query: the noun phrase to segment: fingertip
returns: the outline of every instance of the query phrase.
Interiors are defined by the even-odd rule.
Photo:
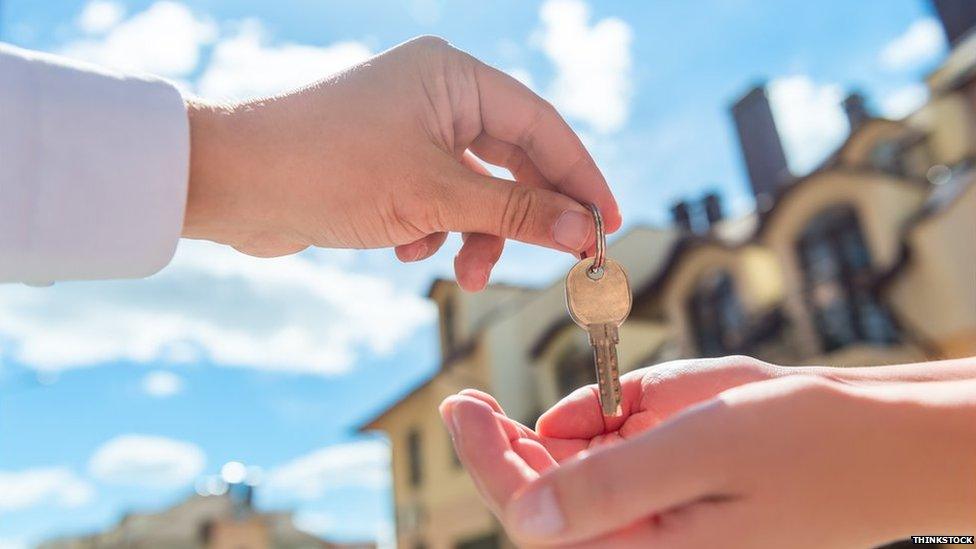
[[[556,465],[556,461],[554,459],[541,443],[531,439],[520,438],[512,442],[513,448],[516,452],[532,469],[541,474]]]
[[[459,287],[465,291],[474,293],[482,291],[487,287],[490,277],[491,266],[463,265],[456,256],[455,261],[455,269],[456,277]]]
[[[536,431],[540,436],[545,437],[566,439],[591,438],[604,432],[605,426],[598,396],[592,386],[586,386],[577,389],[562,399],[554,406],[541,415],[537,422]]]
[[[496,412],[504,415],[504,412],[501,406],[493,396],[477,389],[467,388],[460,391],[458,394],[464,396],[471,397],[486,403]]]
[[[443,400],[438,407],[438,411],[441,417],[442,421],[451,433],[454,434],[456,427],[454,420],[453,410],[455,405],[459,399],[459,395],[450,395]]]
[[[470,397],[457,395],[453,400],[453,404],[451,410],[452,415],[456,420],[465,421],[476,420],[480,421],[488,417],[494,424],[494,412],[489,405],[479,400]]]
[[[447,236],[447,232],[437,232],[425,236],[412,242],[395,247],[395,254],[399,260],[406,263],[418,261],[429,258],[439,250],[446,240]]]
[[[397,259],[405,263],[414,262],[422,258],[423,255],[427,252],[426,245],[422,243],[413,243],[397,246],[394,248]]]
[[[605,229],[608,234],[614,233],[620,229],[622,225],[622,215],[615,203],[614,202],[613,208],[609,209],[605,221]]]
[[[454,263],[458,283],[464,290],[474,292],[483,290],[489,282],[492,270],[502,253],[505,242],[503,238],[497,236],[480,233],[472,233],[464,235],[464,243],[455,258]]]
[[[453,406],[453,401],[456,399],[457,395],[450,395],[442,400],[438,407],[439,412],[444,418],[448,413],[449,415]]]

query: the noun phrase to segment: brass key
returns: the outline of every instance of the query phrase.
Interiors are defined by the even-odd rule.
[[[616,416],[621,414],[620,402],[621,398],[618,361],[616,346],[619,341],[618,329],[630,313],[632,297],[626,272],[619,263],[605,257],[605,236],[599,211],[591,204],[590,209],[594,217],[597,241],[595,257],[581,259],[569,272],[566,279],[566,295],[567,307],[574,322],[588,332],[590,343],[593,349],[602,410],[605,416]]]

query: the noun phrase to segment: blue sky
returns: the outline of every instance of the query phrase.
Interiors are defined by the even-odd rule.
[[[433,276],[450,276],[456,238],[423,265],[400,265],[388,250],[362,252],[313,250],[289,259],[257,260],[205,243],[183,242],[172,266],[148,280],[60,284],[50,288],[0,287],[0,547],[20,547],[53,535],[92,531],[113,523],[126,511],[157,509],[179,500],[231,459],[264,469],[259,505],[296,510],[302,527],[336,539],[389,537],[392,515],[383,441],[355,435],[355,427],[431,372],[438,362],[432,308],[422,297]],[[753,83],[766,80],[793,169],[802,173],[846,135],[847,125],[837,103],[850,88],[862,90],[875,113],[901,117],[926,97],[919,80],[944,57],[946,47],[926,1],[827,2],[742,0],[634,2],[577,0],[466,2],[435,0],[332,2],[307,0],[59,1],[0,0],[0,37],[16,45],[64,54],[124,69],[158,73],[205,97],[233,98],[277,91],[313,80],[419,34],[437,34],[519,78],[554,102],[583,136],[618,196],[627,225],[665,222],[671,201],[719,189],[733,214],[751,207],[726,106]],[[571,259],[550,251],[511,245],[493,275],[495,281],[543,284],[564,272]]]

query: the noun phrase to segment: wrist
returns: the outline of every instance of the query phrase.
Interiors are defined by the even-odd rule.
[[[229,229],[234,225],[226,219],[231,216],[230,207],[242,198],[235,195],[230,182],[234,181],[235,163],[233,159],[233,131],[228,127],[232,124],[233,110],[222,106],[210,104],[195,99],[187,101],[187,109],[190,126],[190,168],[187,200],[182,235],[187,238],[204,239],[225,243],[234,243]]]
[[[897,443],[878,468],[890,483],[897,485],[889,500],[879,499],[876,504],[888,506],[893,526],[899,528],[897,534],[903,537],[931,532],[947,535],[972,534],[976,519],[976,397],[976,382],[970,381],[919,383],[892,383],[857,390],[865,406],[866,418],[876,418],[877,429],[890,430]]]

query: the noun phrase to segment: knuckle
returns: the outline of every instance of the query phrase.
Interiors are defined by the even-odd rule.
[[[750,366],[759,364],[758,360],[752,357],[745,355],[729,355],[722,358],[722,360],[729,362],[733,364]]]
[[[500,234],[516,238],[522,238],[528,236],[532,226],[533,217],[537,208],[537,196],[532,190],[520,185],[512,185],[509,192],[503,211],[500,229]]]
[[[407,44],[411,47],[419,50],[430,51],[439,51],[447,49],[450,45],[448,41],[440,36],[432,35],[422,35],[410,40]]]
[[[837,384],[820,376],[798,375],[795,380],[797,385],[795,391],[800,396],[821,397],[833,394],[837,392]]]
[[[539,97],[539,112],[543,117],[548,116],[559,116],[558,110],[556,108],[549,100]]]
[[[556,109],[551,103],[541,98],[538,98],[530,121],[525,125],[523,130],[517,138],[517,145],[524,150],[529,151],[533,150],[536,136],[540,127],[546,119],[550,119],[554,116],[558,116]]]
[[[716,359],[716,364],[721,367],[727,367],[749,371],[761,369],[765,366],[765,363],[753,357],[745,355],[730,355]]]

